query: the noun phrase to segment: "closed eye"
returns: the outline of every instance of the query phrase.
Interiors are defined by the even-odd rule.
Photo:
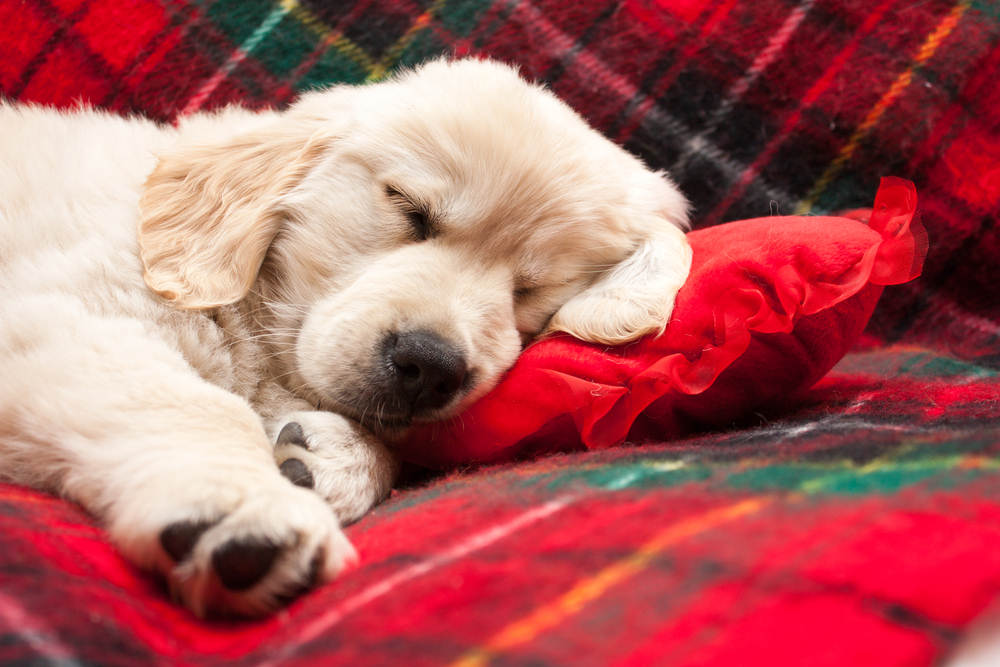
[[[429,239],[436,235],[436,231],[432,217],[427,206],[421,203],[392,186],[386,186],[386,193],[392,203],[406,218],[409,224],[411,239],[416,242],[421,242]]]

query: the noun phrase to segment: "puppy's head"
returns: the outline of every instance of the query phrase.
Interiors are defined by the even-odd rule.
[[[266,298],[286,384],[318,405],[347,415],[389,438],[414,422],[441,419],[456,412],[492,387],[530,339],[546,331],[564,330],[590,342],[619,343],[665,327],[676,292],[686,277],[691,255],[680,228],[686,225],[686,202],[665,176],[648,171],[641,163],[588,127],[575,113],[543,88],[525,83],[510,67],[490,62],[440,60],[383,83],[307,94],[288,112],[249,131],[211,145],[180,148],[164,157],[146,185],[139,233],[148,286],[180,308],[209,308],[242,300],[253,288]]]

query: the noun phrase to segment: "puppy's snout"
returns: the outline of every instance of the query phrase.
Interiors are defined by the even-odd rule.
[[[439,408],[448,403],[462,386],[467,374],[467,365],[464,353],[454,345],[436,334],[425,332],[410,332],[390,337],[387,346],[387,356],[395,375],[397,391],[404,402],[417,412]]]

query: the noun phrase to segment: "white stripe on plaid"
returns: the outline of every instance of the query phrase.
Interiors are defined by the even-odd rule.
[[[682,141],[685,147],[682,153],[698,153],[700,157],[707,159],[730,181],[734,180],[748,167],[727,154],[724,150],[694,132],[681,121],[654,102],[642,123],[665,130]],[[574,40],[546,18],[545,13],[525,1],[514,6],[509,21],[521,23],[522,30],[540,32],[541,42],[547,45],[548,52],[559,58],[573,50]],[[574,65],[581,69],[602,88],[614,93],[623,100],[643,102],[646,97],[633,83],[615,72],[589,50],[584,50],[576,54]],[[778,187],[764,182],[761,178],[761,191],[769,198],[777,201],[779,205],[791,205],[798,199]]]
[[[71,649],[58,639],[45,625],[42,620],[31,614],[15,599],[0,592],[0,633],[6,634],[3,630],[4,626],[9,629],[10,634],[29,645],[39,659],[38,663],[57,667],[82,667],[80,662],[74,658]],[[29,658],[24,664],[37,664]]]
[[[813,6],[815,0],[805,0],[790,12],[781,26],[768,42],[764,49],[759,53],[743,77],[736,82],[726,94],[717,109],[713,112],[702,131],[688,143],[672,168],[676,173],[683,173],[689,159],[696,152],[704,151],[708,136],[713,133],[750,88],[774,61]]]
[[[304,626],[286,646],[270,658],[260,663],[256,667],[272,667],[282,662],[292,654],[296,648],[304,645],[320,636],[339,623],[342,619],[375,600],[383,597],[405,583],[445,566],[474,552],[482,549],[517,531],[527,527],[560,511],[575,501],[576,496],[564,495],[528,510],[507,521],[475,534],[452,547],[400,571],[360,591]]]

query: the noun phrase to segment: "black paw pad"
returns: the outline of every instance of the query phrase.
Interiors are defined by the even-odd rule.
[[[282,463],[279,467],[281,474],[291,481],[295,485],[309,489],[313,489],[314,485],[313,477],[309,469],[301,460],[294,458],[289,458]]]
[[[302,428],[300,424],[295,422],[290,422],[283,427],[278,436],[276,445],[292,445],[301,447],[308,450],[309,447]]]
[[[281,546],[262,538],[246,538],[238,540],[232,540],[216,550],[212,556],[212,564],[223,586],[231,591],[241,591],[249,589],[257,583],[268,573],[281,550]]]
[[[180,562],[188,557],[202,534],[217,523],[220,519],[208,521],[182,521],[171,524],[160,533],[160,541],[163,548],[175,562]]]

